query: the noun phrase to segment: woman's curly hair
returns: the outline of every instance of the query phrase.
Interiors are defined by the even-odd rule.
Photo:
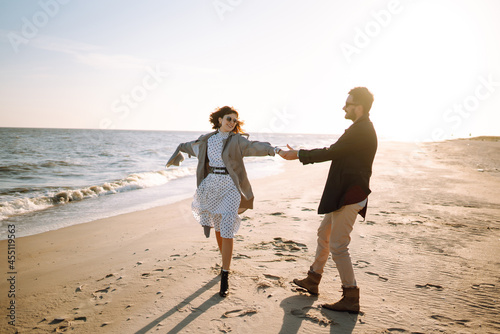
[[[212,114],[211,112],[209,120],[211,124],[212,122],[212,129],[216,129],[220,128],[221,124],[219,122],[219,118],[223,118],[225,115],[232,114],[236,114],[237,118],[239,115],[237,111],[232,107],[227,106],[223,106],[225,107],[217,108]],[[243,133],[242,125],[245,123],[241,121],[238,121],[235,126],[232,132],[237,133]]]

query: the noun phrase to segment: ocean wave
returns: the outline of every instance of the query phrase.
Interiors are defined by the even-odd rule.
[[[17,164],[0,165],[0,175],[17,175],[17,174],[21,175],[28,172],[34,172],[38,171],[42,169],[51,169],[63,167],[81,167],[86,165],[79,163],[72,162],[59,160],[48,160],[37,163],[31,163],[25,162]]]
[[[64,167],[81,166],[85,166],[84,164],[67,161],[59,160],[48,160],[43,162],[39,165],[39,166],[43,168],[47,168]]]
[[[42,196],[29,198],[21,198],[5,202],[0,202],[0,221],[12,216],[16,216],[47,209],[54,206],[96,197],[152,187],[162,185],[172,180],[196,174],[194,168],[176,168],[172,169],[152,172],[135,173],[129,175],[123,179],[98,185],[77,189],[67,189],[53,192],[49,192],[46,196]]]
[[[22,163],[24,164],[20,164],[6,165],[0,166],[0,175],[4,174],[7,175],[15,174],[33,171],[34,170],[38,168],[38,166],[34,164],[26,163]]]

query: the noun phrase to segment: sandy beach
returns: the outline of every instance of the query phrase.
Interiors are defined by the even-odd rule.
[[[340,283],[334,263],[330,259],[321,283],[319,296],[312,297],[291,283],[292,279],[304,277],[314,257],[317,229],[322,217],[316,212],[326,179],[330,162],[303,166],[297,161],[288,162],[281,174],[251,181],[255,196],[254,209],[242,214],[242,225],[235,240],[229,296],[223,299],[218,295],[220,258],[213,233],[207,240],[192,216],[188,199],[170,205],[73,226],[15,240],[15,270],[9,270],[7,261],[8,245],[6,240],[0,242],[2,261],[0,332],[7,333],[325,333],[500,333],[500,142],[497,137],[421,144],[380,142],[374,166],[367,218],[364,222],[359,216],[352,234],[350,250],[361,295],[361,313],[357,315],[323,310],[320,304],[337,300],[341,297]],[[15,326],[9,325],[9,315],[14,316]],[[9,305],[15,299],[15,310]]]

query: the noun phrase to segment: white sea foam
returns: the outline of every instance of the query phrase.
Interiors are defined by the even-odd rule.
[[[0,203],[0,220],[6,219],[11,216],[19,215],[27,213],[46,209],[54,205],[52,201],[49,197],[39,197],[35,198],[23,198],[12,200],[14,201]]]
[[[165,184],[169,181],[187,176],[194,175],[194,168],[175,168],[166,170],[151,172],[136,173],[128,175],[124,179],[93,186],[77,189],[68,189],[53,193],[49,193],[45,196],[29,198],[22,198],[0,203],[0,221],[12,216],[21,215],[32,212],[43,210],[54,206],[101,196],[157,186]]]

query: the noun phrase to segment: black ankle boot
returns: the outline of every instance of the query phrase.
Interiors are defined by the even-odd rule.
[[[226,297],[228,294],[228,290],[229,288],[228,283],[228,279],[229,271],[226,271],[222,270],[221,273],[221,279],[220,290],[219,295],[222,297]]]

